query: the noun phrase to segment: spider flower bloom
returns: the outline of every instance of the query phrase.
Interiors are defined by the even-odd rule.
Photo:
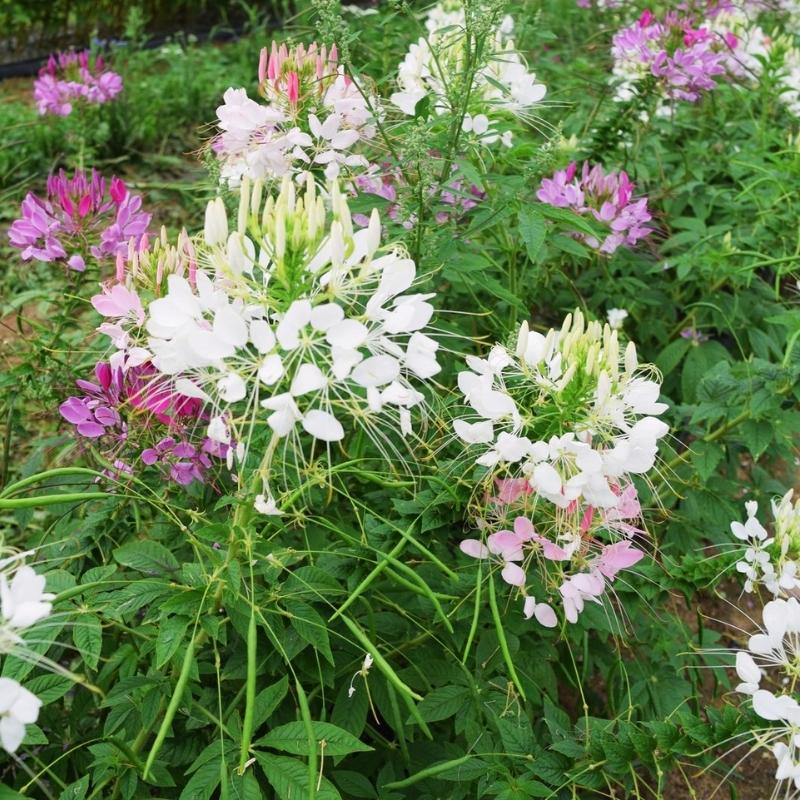
[[[84,394],[67,398],[59,408],[62,417],[75,426],[75,433],[81,438],[93,440],[110,462],[118,461],[121,454],[141,447],[140,440],[160,437],[155,445],[141,451],[140,460],[148,466],[158,463],[166,466],[166,474],[177,483],[185,485],[195,480],[203,480],[205,471],[212,465],[208,455],[220,456],[219,449],[202,436],[197,447],[185,438],[194,431],[202,417],[202,400],[175,392],[151,363],[136,364],[130,360],[123,366],[117,366],[118,359],[114,358],[114,363],[99,362],[95,369],[95,381],[77,380],[76,384]],[[136,429],[136,438],[129,435],[132,427]],[[132,473],[132,468],[125,463],[127,472]]]
[[[633,194],[635,187],[624,171],[605,173],[599,164],[591,168],[585,161],[578,177],[576,163],[572,162],[567,169],[558,171],[551,177],[543,180],[537,192],[537,198],[542,202],[555,207],[568,208],[582,215],[591,216],[596,221],[609,229],[608,235],[601,241],[591,235],[575,232],[574,236],[601,253],[611,254],[621,246],[633,246],[652,231],[646,224],[652,219],[647,206],[647,198],[634,199]]]
[[[146,231],[152,215],[142,210],[142,197],[130,193],[122,180],[114,176],[108,186],[104,178],[93,169],[89,174],[77,169],[71,178],[62,170],[48,178],[46,194],[43,198],[29,191],[21,206],[22,216],[11,225],[8,236],[11,244],[20,249],[23,260],[36,260],[61,263],[74,270],[82,272],[85,268],[85,258],[90,255],[98,260],[126,253],[129,239],[141,237]]]
[[[573,503],[582,502],[599,509],[613,509],[620,502],[615,486],[630,484],[629,474],[646,474],[655,464],[658,440],[668,432],[667,426],[656,418],[668,408],[658,401],[660,385],[651,366],[639,366],[632,341],[621,355],[617,332],[596,322],[586,324],[580,311],[567,317],[560,331],[552,329],[545,335],[530,330],[526,322],[521,327],[515,352],[496,344],[486,359],[467,357],[468,371],[459,372],[458,385],[471,412],[453,422],[456,435],[473,451],[479,451],[476,463],[487,468],[491,478],[526,478],[535,495],[559,508],[577,510]]]
[[[628,100],[635,96],[635,85],[649,76],[655,79],[663,96],[671,100],[698,101],[703,93],[715,88],[717,78],[726,72],[726,61],[737,44],[736,37],[727,33],[721,36],[711,32],[707,27],[695,27],[695,20],[672,11],[659,20],[649,11],[644,11],[636,23],[619,31],[613,38],[612,53],[614,60],[613,74],[617,87],[617,100]]]
[[[290,50],[273,42],[271,50],[262,50],[259,66],[259,91],[265,102],[260,103],[248,97],[245,89],[228,88],[217,111],[219,133],[210,145],[221,164],[221,178],[235,186],[246,176],[251,179],[269,179],[311,168],[320,169],[329,179],[344,173],[356,172],[368,166],[368,161],[355,150],[359,142],[372,139],[376,135],[375,115],[380,113],[376,96],[366,96],[337,62],[336,48],[327,49],[313,44],[306,48],[300,45]]]
[[[106,68],[103,57],[98,55],[93,61],[88,51],[76,52],[61,52],[50,56],[34,83],[34,99],[40,114],[53,114],[65,117],[72,112],[74,103],[102,104],[111,101],[123,90],[122,76]]]
[[[463,73],[470,48],[464,5],[459,1],[445,0],[432,8],[428,13],[425,22],[428,34],[412,44],[398,71],[398,91],[391,96],[391,102],[406,115],[414,115],[418,102],[429,96],[433,112],[440,114],[450,111],[453,91],[452,81]],[[485,46],[486,58],[475,74],[471,89],[470,118],[474,115],[490,118],[507,112],[526,118],[546,94],[546,88],[527,67],[513,41],[514,22],[510,16],[505,16],[490,34]],[[499,141],[508,142],[507,138],[495,133],[492,127],[492,134],[483,140],[486,145]]]
[[[0,746],[9,753],[14,753],[19,747],[25,737],[26,725],[36,723],[42,702],[37,696],[19,684],[16,680],[6,677],[0,677]]]
[[[759,746],[769,746],[777,762],[775,778],[778,783],[774,796],[794,796],[793,789],[800,789],[800,704],[796,695],[797,667],[800,657],[800,605],[796,598],[772,600],[764,605],[762,628],[749,638],[747,649],[736,652],[735,668],[740,681],[736,690],[750,699],[754,713],[770,725],[766,730],[760,726],[757,733]],[[771,688],[762,688],[761,683],[766,676]],[[782,693],[773,687],[784,687]]]
[[[731,530],[736,539],[745,544],[743,556],[736,564],[736,570],[745,576],[744,588],[749,594],[762,584],[774,597],[790,595],[800,589],[800,499],[792,503],[794,491],[790,490],[779,500],[773,500],[771,505],[774,522],[772,537],[757,519],[758,505],[754,500],[745,503],[747,518],[744,523],[736,521],[731,523]]]
[[[334,182],[329,188],[331,211],[327,212],[310,174],[300,191],[287,176],[278,194],[271,194],[262,206],[262,184],[243,185],[237,227],[229,235],[224,206],[212,201],[206,219],[205,244],[197,255],[212,271],[197,270],[195,287],[178,275],[169,275],[167,293],[150,304],[146,324],[154,366],[173,379],[179,392],[189,379],[199,386],[212,414],[207,436],[221,443],[250,443],[266,429],[269,439],[262,449],[263,498],[274,496],[266,480],[291,470],[346,439],[348,430],[361,430],[371,437],[382,452],[396,452],[391,433],[411,434],[411,409],[424,401],[417,386],[440,371],[436,358],[438,343],[425,333],[433,312],[430,294],[415,292],[416,266],[398,246],[381,248],[379,215],[374,211],[367,227],[354,233],[347,203]],[[260,508],[274,508],[265,499]]]
[[[546,335],[531,331],[526,322],[520,329],[515,351],[496,344],[486,358],[467,357],[468,370],[458,374],[458,384],[469,411],[452,423],[456,434],[486,471],[482,485],[498,489],[496,496],[490,497],[478,514],[482,527],[513,521],[516,545],[508,551],[509,537],[490,534],[484,547],[472,539],[461,549],[473,557],[501,556],[504,580],[517,588],[525,599],[524,614],[547,626],[555,625],[554,603],[562,605],[567,622],[575,622],[588,601],[597,603],[622,570],[634,565],[643,557],[642,551],[631,546],[631,539],[644,532],[637,526],[642,511],[630,476],[647,474],[655,466],[659,441],[669,430],[657,417],[668,407],[658,401],[660,386],[654,368],[639,365],[633,342],[621,354],[617,331],[596,322],[586,323],[578,310],[566,318],[560,330],[551,329]],[[537,573],[536,592],[529,591],[529,573]]]

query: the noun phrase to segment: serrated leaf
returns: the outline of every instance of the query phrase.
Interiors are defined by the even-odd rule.
[[[55,674],[41,675],[26,681],[25,688],[37,696],[44,705],[54,702],[64,696],[74,685],[73,681],[64,676]]]
[[[261,768],[277,795],[279,800],[302,800],[308,796],[308,772],[307,765],[303,762],[293,758],[266,753],[256,752],[255,756]],[[341,800],[340,792],[323,776],[316,794],[317,800]]]
[[[186,638],[186,633],[190,623],[189,618],[178,616],[173,616],[160,621],[158,628],[155,651],[156,655],[156,668],[159,669],[165,665],[177,651],[181,644]]]
[[[286,696],[288,689],[288,678],[285,676],[277,682],[259,692],[255,699],[254,710],[254,730],[257,730],[261,725],[265,723],[270,716]]]
[[[545,221],[541,213],[535,208],[527,207],[520,209],[518,216],[518,222],[520,234],[525,244],[528,256],[531,261],[536,263],[543,244],[545,239],[546,231],[546,226]]]
[[[368,752],[375,749],[363,743],[349,732],[331,723],[314,721],[312,725],[316,742],[320,752],[330,756],[342,756],[357,752]],[[260,746],[266,746],[296,755],[309,756],[308,741],[305,724],[301,721],[295,721],[274,728],[256,743]],[[325,744],[323,751],[322,747],[323,740]]]
[[[166,547],[155,541],[136,541],[121,546],[114,551],[113,556],[118,563],[150,576],[170,574],[178,570],[179,564],[176,558]]]
[[[302,639],[312,645],[330,664],[334,665],[327,626],[321,615],[309,604],[301,601],[293,600],[287,600],[284,605],[291,615],[290,623]]]
[[[217,745],[217,757],[213,758],[199,766],[184,787],[178,800],[210,800],[220,782],[220,776],[219,745]]]
[[[72,632],[73,640],[85,663],[92,669],[96,669],[98,665],[102,647],[102,626],[98,617],[91,613],[81,614],[75,622]]]
[[[418,706],[419,714],[425,722],[434,722],[446,719],[455,715],[469,699],[470,693],[468,687],[454,685],[437,688],[433,690],[425,696]]]

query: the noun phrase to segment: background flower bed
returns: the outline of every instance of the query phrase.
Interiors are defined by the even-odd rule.
[[[618,588],[619,617],[589,608],[584,622],[549,633],[525,620],[514,603],[502,617],[506,641],[528,699],[521,704],[488,612],[481,607],[474,656],[460,665],[474,603],[475,562],[458,555],[469,494],[468,479],[448,489],[430,476],[410,492],[353,479],[348,491],[394,516],[350,512],[318,495],[319,510],[301,527],[255,544],[264,610],[257,718],[259,736],[297,719],[297,689],[285,681],[280,648],[288,651],[319,724],[329,721],[377,750],[369,753],[337,733],[342,750],[355,749],[340,766],[323,758],[326,779],[317,796],[548,796],[683,796],[703,766],[708,786],[720,784],[732,762],[712,763],[728,737],[748,731],[753,720],[726,701],[727,677],[721,669],[705,680],[699,667],[733,662],[707,649],[744,643],[746,636],[703,615],[727,617],[740,602],[728,525],[742,517],[743,494],[763,502],[794,483],[797,360],[796,259],[797,126],[766,81],[749,88],[723,84],[697,106],[684,106],[668,118],[641,122],[636,102],[621,111],[609,101],[610,39],[623,23],[608,13],[555,2],[517,8],[518,44],[549,91],[536,128],[561,127],[551,146],[521,125],[512,147],[478,169],[466,160],[458,166],[486,195],[464,220],[412,229],[407,243],[421,273],[437,270],[433,282],[451,309],[475,312],[463,321],[443,320],[444,327],[502,342],[523,318],[548,329],[578,305],[599,319],[615,307],[628,310],[623,331],[662,372],[673,437],[663,446],[658,501],[641,486],[653,554]],[[78,649],[52,651],[75,672],[86,672],[107,697],[54,680],[39,720],[44,733],[28,742],[39,772],[66,745],[80,747],[39,779],[49,792],[89,796],[109,777],[124,796],[208,796],[240,731],[246,630],[247,588],[228,598],[225,634],[208,633],[226,655],[217,668],[211,650],[197,663],[203,670],[161,753],[163,789],[144,788],[124,747],[143,729],[150,745],[180,667],[181,646],[205,585],[179,530],[141,504],[120,498],[3,512],[8,545],[40,547],[53,591],[69,591],[73,583],[122,579],[120,587],[88,590],[62,605],[52,635]],[[15,219],[23,182],[38,190],[49,167],[83,161],[125,175],[132,190],[144,192],[152,212],[175,231],[197,216],[217,190],[188,155],[210,136],[195,127],[210,121],[228,85],[253,88],[262,32],[223,48],[171,45],[158,53],[119,53],[113,63],[127,81],[121,100],[87,119],[40,124],[27,100],[3,106],[6,218]],[[52,321],[78,289],[46,264],[22,270],[12,265],[2,275],[6,441],[2,474],[15,479],[75,460],[55,410],[96,357],[79,346],[94,323],[66,324],[91,313],[86,303],[74,303],[55,340]],[[574,222],[534,200],[539,184],[574,158],[625,170],[648,201],[655,231],[634,250],[623,248],[606,260],[567,233]],[[451,634],[430,598],[387,576],[349,613],[422,697],[418,720],[408,719],[390,682],[372,668],[362,692],[363,645],[347,625],[326,620],[394,541],[397,529],[411,524],[460,578],[455,580],[424,557],[404,557],[451,619]],[[391,5],[358,19],[349,57],[386,97],[394,90],[395,70],[418,29],[409,15]],[[231,792],[309,791],[304,746],[283,744],[263,779],[231,777]],[[425,173],[431,133],[422,121],[409,131],[403,160]],[[163,496],[192,514],[217,502],[213,489],[195,487],[194,494]],[[165,610],[147,596],[137,571],[151,584],[167,579],[180,587]],[[224,537],[221,512],[208,511],[195,530],[211,544]],[[2,780],[20,789],[33,777],[11,762]],[[375,789],[433,766],[437,772],[406,787]],[[136,548],[142,541],[161,543],[176,555]],[[292,35],[308,41],[311,16]],[[435,732],[433,744],[419,733],[425,723]],[[229,574],[228,586],[243,586],[241,575]],[[331,525],[342,543],[331,545]],[[455,358],[445,375],[462,368]]]

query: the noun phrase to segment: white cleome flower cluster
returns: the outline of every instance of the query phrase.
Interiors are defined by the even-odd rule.
[[[795,796],[791,790],[800,788],[800,705],[795,695],[797,667],[800,662],[800,604],[796,598],[771,600],[763,608],[763,628],[749,639],[748,649],[739,651],[736,656],[736,670],[741,682],[737,687],[737,691],[751,698],[754,712],[762,719],[773,724],[764,740],[769,742],[777,764],[775,778],[780,783],[785,782],[786,791],[783,797]],[[772,684],[785,686],[785,691],[780,692],[761,687],[761,681],[768,676]]]
[[[427,34],[411,45],[405,58],[398,68],[398,91],[391,95],[391,102],[405,114],[414,115],[417,104],[424,98],[430,97],[432,109],[437,113],[444,113],[451,109],[452,77],[462,74],[468,51],[467,20],[463,4],[447,0],[431,8],[425,19]],[[484,47],[484,62],[476,72],[470,92],[470,109],[464,120],[464,131],[475,134],[487,145],[499,140],[510,146],[510,130],[500,135],[495,128],[492,116],[501,111],[523,116],[545,96],[546,88],[527,67],[513,42],[514,20],[507,15],[488,37]]]
[[[438,374],[437,342],[425,332],[433,315],[432,294],[415,293],[416,265],[399,247],[382,248],[380,219],[374,210],[368,226],[354,233],[346,200],[334,183],[329,186],[330,214],[310,174],[302,190],[286,177],[278,195],[269,197],[262,208],[262,184],[242,185],[237,229],[230,233],[222,201],[212,201],[206,217],[205,242],[199,253],[210,271],[198,270],[194,284],[178,275],[169,275],[167,295],[150,303],[146,325],[154,365],[173,380],[177,392],[202,397],[212,409],[208,437],[224,444],[248,442],[253,423],[266,423],[275,441],[284,439],[303,463],[300,431],[324,447],[343,440],[347,427],[363,429],[384,453],[392,449],[392,432],[412,433],[411,411],[425,400],[416,385]],[[267,486],[261,509],[271,507]]]
[[[515,352],[497,344],[485,359],[468,357],[469,370],[458,374],[459,387],[472,414],[454,421],[455,432],[462,441],[482,451],[475,462],[494,471],[501,469],[526,478],[531,488],[561,509],[580,499],[597,508],[613,508],[619,501],[614,489],[629,474],[644,474],[654,467],[659,439],[668,433],[668,426],[656,417],[668,408],[658,401],[660,384],[639,367],[633,342],[621,357],[616,331],[595,321],[586,324],[580,311],[568,316],[560,330],[552,329],[545,335],[530,330],[526,322],[521,327]],[[547,438],[537,438],[546,427],[553,431]]]

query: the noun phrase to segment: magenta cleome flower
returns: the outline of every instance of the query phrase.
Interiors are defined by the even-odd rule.
[[[82,272],[85,268],[85,258],[90,255],[97,259],[127,254],[129,239],[138,239],[146,233],[152,215],[142,210],[142,197],[130,193],[122,180],[113,176],[107,191],[105,179],[93,169],[89,175],[78,169],[70,179],[63,170],[47,179],[47,194],[43,199],[30,191],[21,204],[21,217],[12,224],[8,234],[11,244],[20,249],[23,261],[34,259],[46,262],[60,262],[70,269]]]
[[[34,83],[34,99],[40,114],[52,114],[60,116],[68,116],[73,110],[75,101],[91,104],[100,104],[112,101],[122,90],[124,84],[120,75],[106,68],[104,60],[99,54],[93,62],[88,51],[76,52],[62,52],[50,56],[47,63],[40,71],[39,76]]]
[[[651,232],[647,224],[652,218],[647,206],[647,198],[633,199],[635,186],[624,171],[604,173],[600,164],[590,168],[588,161],[584,163],[579,178],[577,174],[577,164],[573,161],[567,168],[542,181],[536,195],[541,202],[560,208],[569,208],[581,215],[590,216],[609,229],[608,235],[601,241],[587,234],[575,232],[573,235],[600,253],[612,254],[621,246],[631,247]]]
[[[159,465],[167,478],[181,485],[188,485],[195,481],[203,482],[207,471],[213,466],[212,458],[225,459],[228,451],[203,435],[197,445],[190,441],[199,420],[204,418],[202,401],[173,392],[159,383],[159,375],[150,362],[124,368],[100,361],[95,368],[95,381],[77,380],[76,384],[83,394],[69,397],[59,407],[60,415],[75,427],[75,433],[81,438],[93,440],[108,462],[125,465],[119,474],[133,474],[137,458],[146,466]],[[142,441],[154,442],[151,446],[142,448]]]

